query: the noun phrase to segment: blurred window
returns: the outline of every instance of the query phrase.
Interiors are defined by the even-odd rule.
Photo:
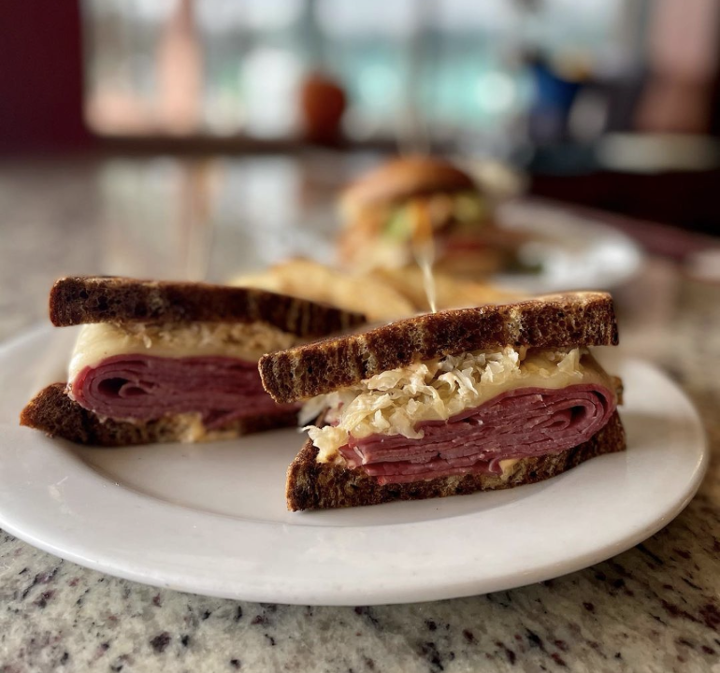
[[[124,0],[83,0],[86,53],[86,117],[92,129],[102,135],[244,135],[261,138],[292,138],[298,133],[298,92],[305,75],[314,70],[326,70],[341,82],[350,101],[344,127],[351,140],[400,136],[410,110],[421,111],[423,123],[439,137],[467,130],[492,137],[510,136],[531,108],[537,85],[528,56],[539,53],[561,75],[573,81],[627,67],[637,57],[644,16],[635,10],[645,0],[482,0],[363,0]]]

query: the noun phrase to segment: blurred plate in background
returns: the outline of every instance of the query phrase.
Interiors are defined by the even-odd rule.
[[[523,199],[506,203],[499,208],[498,219],[502,227],[514,231],[526,233],[537,239],[525,246],[522,252],[524,262],[541,264],[540,273],[524,274],[501,274],[494,279],[504,287],[526,290],[537,293],[581,289],[597,289],[610,290],[618,288],[630,280],[640,269],[643,262],[643,255],[637,244],[622,232],[597,220],[579,215],[559,205],[530,199]]]

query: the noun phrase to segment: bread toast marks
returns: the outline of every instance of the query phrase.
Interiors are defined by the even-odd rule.
[[[505,346],[547,348],[610,345],[618,344],[617,324],[611,295],[600,292],[580,292],[553,295],[502,305],[440,311],[394,322],[368,331],[324,340],[263,356],[258,364],[264,387],[275,400],[282,403],[305,399],[357,384],[370,377],[395,368],[407,366],[413,362],[478,350],[498,349]]]

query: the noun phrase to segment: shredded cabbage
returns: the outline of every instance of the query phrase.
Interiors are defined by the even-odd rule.
[[[307,423],[324,410],[326,426],[321,428],[311,425],[306,427],[313,442],[321,450],[319,460],[328,460],[350,437],[360,438],[375,434],[400,435],[416,439],[423,438],[423,430],[416,427],[424,421],[443,420],[479,405],[506,390],[527,385],[525,381],[530,376],[548,379],[548,387],[557,387],[578,382],[584,376],[580,358],[585,349],[546,351],[530,351],[506,347],[499,351],[476,351],[429,361],[418,362],[405,367],[387,371],[365,380],[359,385],[312,399],[305,406],[301,415],[301,423]]]

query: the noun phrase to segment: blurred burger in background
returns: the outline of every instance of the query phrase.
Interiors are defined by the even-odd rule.
[[[367,272],[376,269],[398,269],[414,263],[413,242],[421,229],[430,226],[435,244],[435,270],[440,273],[471,280],[481,280],[498,271],[516,270],[519,264],[518,250],[524,241],[523,235],[499,229],[493,219],[493,198],[467,173],[447,160],[425,156],[413,156],[393,160],[368,173],[345,189],[341,196],[340,204],[343,226],[339,239],[339,262],[353,271]]]

